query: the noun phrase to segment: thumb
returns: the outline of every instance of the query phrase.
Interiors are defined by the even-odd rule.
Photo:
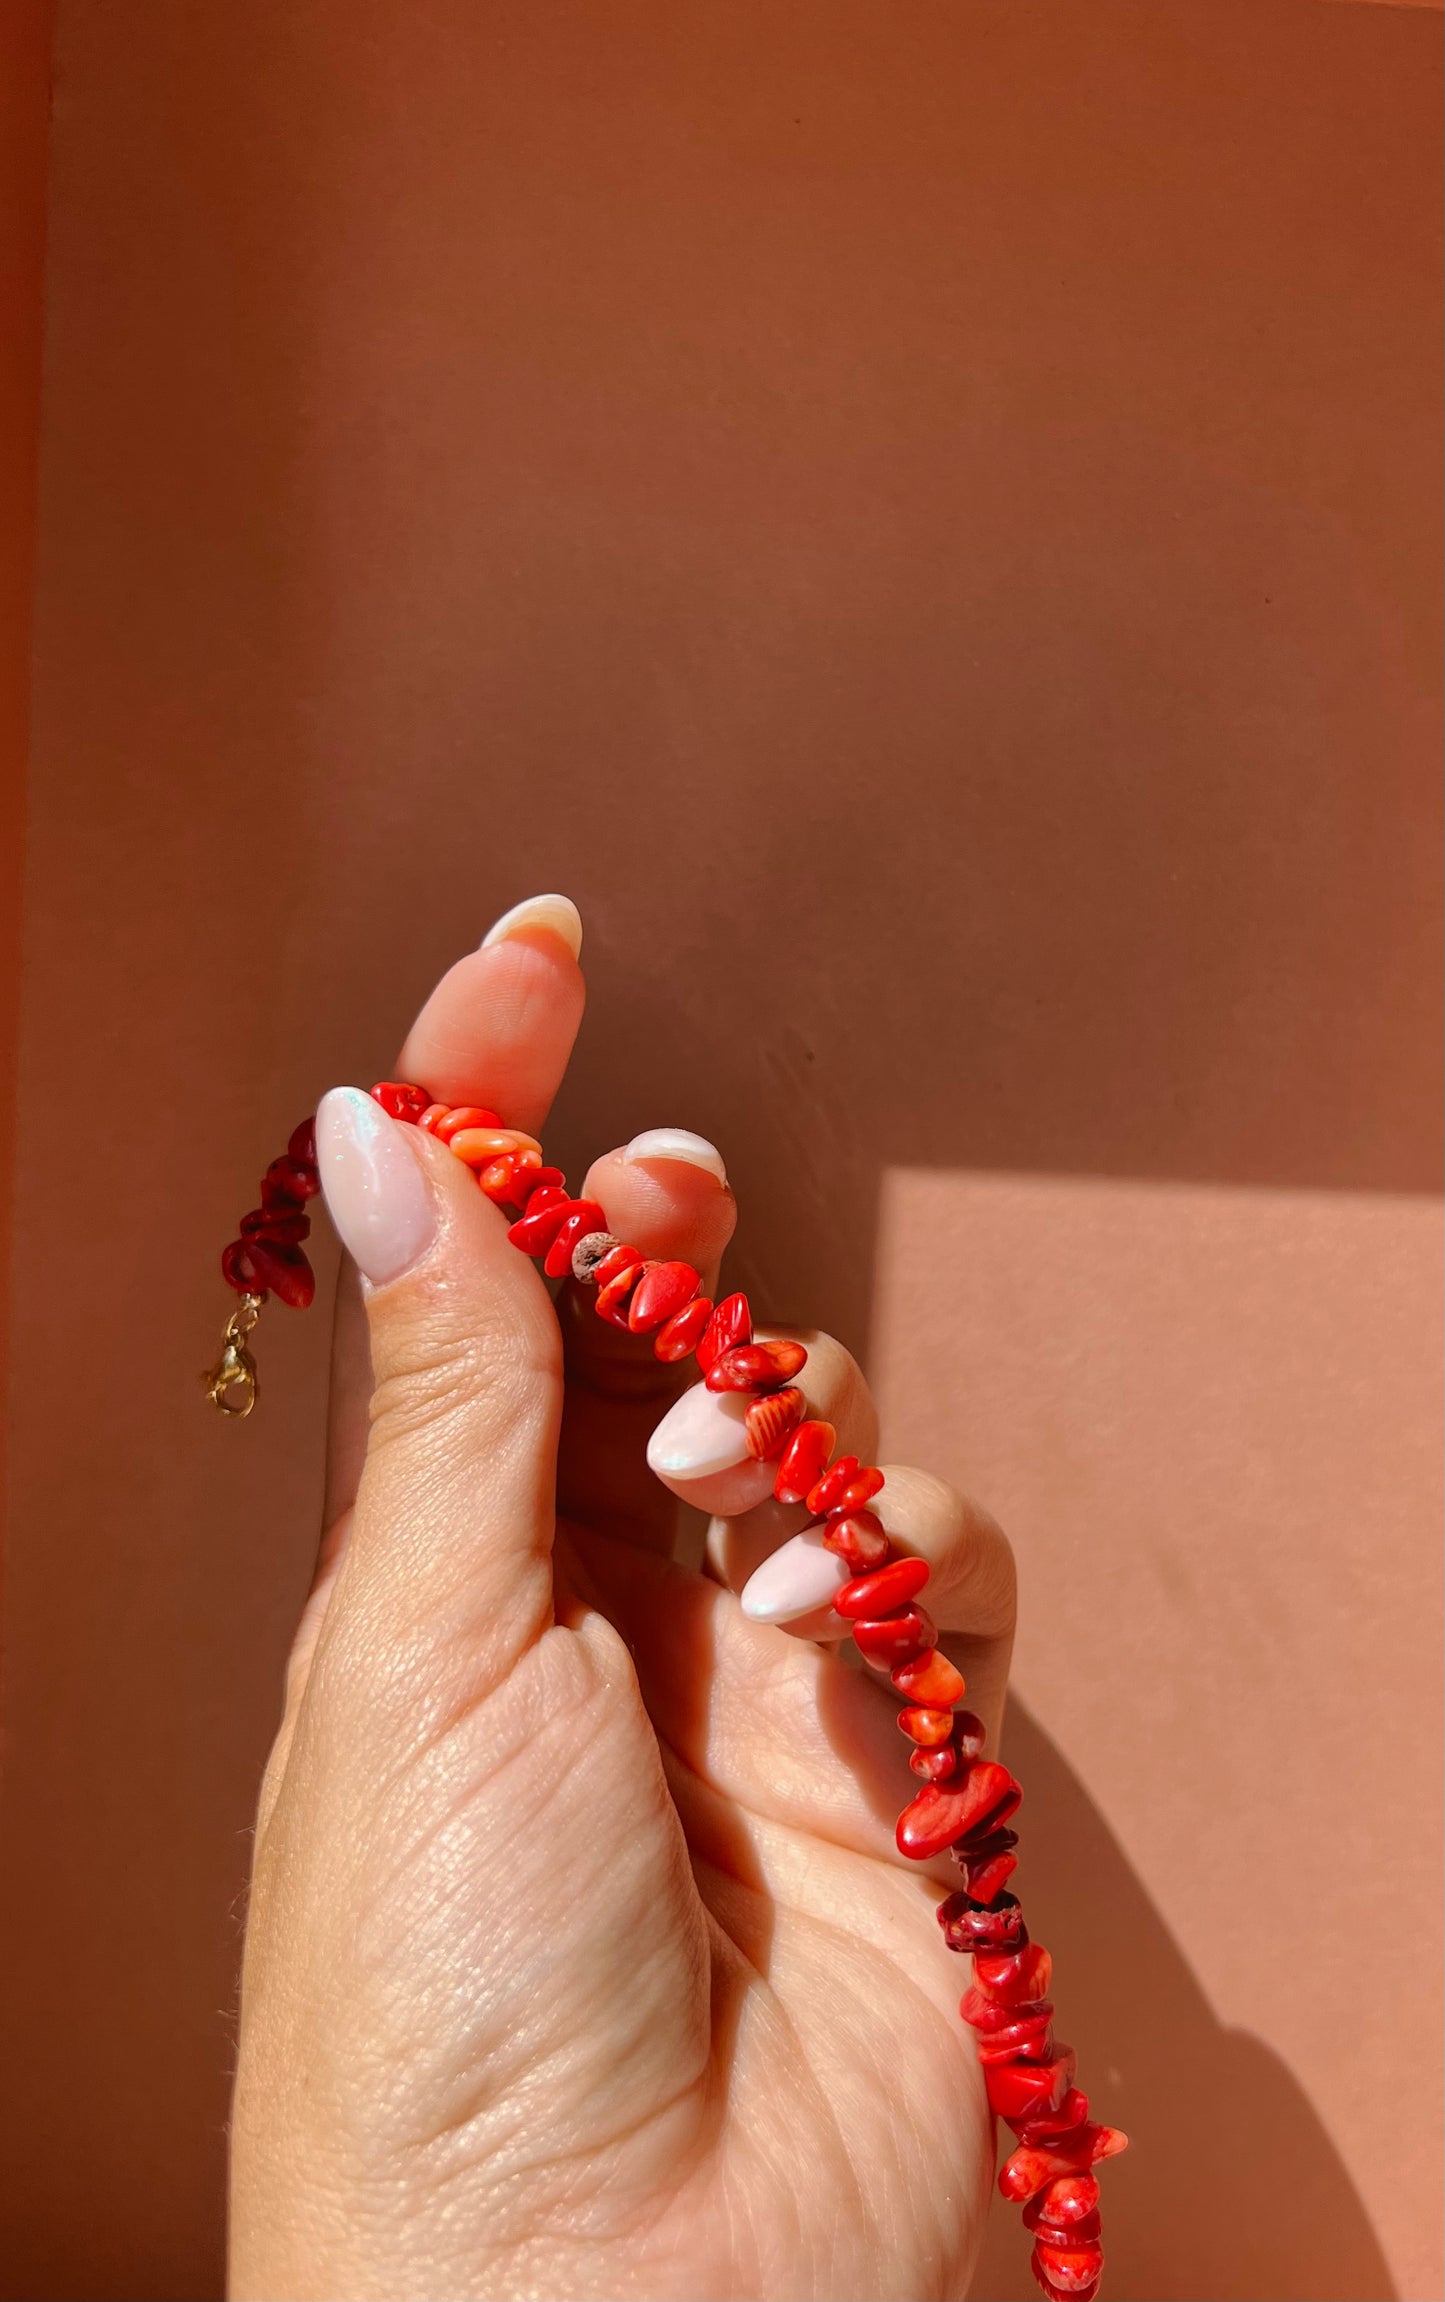
[[[484,1696],[551,1623],[556,1448],[561,1408],[561,1343],[550,1300],[534,1269],[506,1241],[507,1222],[477,1187],[471,1172],[424,1132],[398,1123],[362,1090],[341,1087],[324,1096],[317,1115],[317,1157],[328,1211],[364,1282],[374,1382],[370,1428],[352,1525],[317,1643],[312,1678],[343,1676],[371,1707],[389,1697],[426,1716]]]

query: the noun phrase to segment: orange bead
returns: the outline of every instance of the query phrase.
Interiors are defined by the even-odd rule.
[[[499,1116],[488,1108],[471,1105],[452,1106],[430,1106],[443,1114],[433,1129],[440,1141],[450,1142],[457,1133],[471,1128],[498,1129],[503,1125]]]
[[[750,1455],[759,1460],[769,1460],[780,1453],[789,1435],[802,1419],[805,1401],[802,1391],[796,1386],[789,1387],[754,1400],[745,1413],[746,1439]]]
[[[946,1744],[952,1735],[954,1720],[952,1710],[926,1706],[907,1707],[899,1712],[897,1722],[901,1731],[917,1744],[931,1747]]]
[[[495,1127],[474,1126],[461,1129],[447,1138],[449,1148],[464,1164],[479,1169],[499,1157],[529,1150],[535,1155],[533,1164],[541,1166],[541,1146],[531,1137],[519,1131]]]
[[[416,1123],[424,1131],[436,1136],[440,1123],[448,1117],[451,1108],[443,1103],[431,1103],[422,1113]]]
[[[945,1656],[933,1651],[899,1664],[891,1673],[893,1687],[913,1703],[933,1708],[949,1708],[960,1702],[966,1692],[966,1683],[962,1675]]]

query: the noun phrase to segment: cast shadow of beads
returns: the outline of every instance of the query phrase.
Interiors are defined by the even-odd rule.
[[[1359,2194],[1315,2109],[1282,2060],[1262,2040],[1220,2024],[1174,1938],[1086,1789],[1023,1703],[1010,1696],[1000,1754],[1025,1786],[1018,1883],[1033,1934],[1054,1952],[1061,2034],[1078,2050],[1080,2074],[1095,2116],[1130,2133],[1131,2151],[1104,2171],[1107,2286],[1112,2302],[1396,2302],[1398,2292]],[[1017,2216],[1000,2205],[992,2214],[970,2302],[1033,2302],[1036,2293]],[[869,1798],[891,1817],[898,1800],[859,1770]]]

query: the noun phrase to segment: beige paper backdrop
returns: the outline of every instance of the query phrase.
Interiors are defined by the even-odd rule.
[[[790,0],[790,5],[346,0],[60,1],[56,53],[13,1300],[5,1693],[6,2292],[27,2302],[217,2293],[226,2084],[249,1816],[316,1528],[324,1321],[267,1320],[265,1415],[240,1431],[208,1420],[194,1384],[225,1309],[213,1258],[276,1142],[328,1082],[377,1075],[432,976],[520,894],[561,885],[585,911],[594,1005],[554,1138],[565,1161],[673,1119],[722,1143],[745,1211],[736,1274],[772,1312],[818,1317],[866,1354],[886,1405],[886,1443],[976,1487],[1013,1528],[1025,1589],[1012,1752],[1028,1787],[1025,1879],[1094,2088],[1138,2143],[1111,2183],[1114,2301],[1428,2302],[1439,2293],[1437,313],[1438,19],[1428,11],[1261,0]],[[1002,2217],[975,2293],[998,2302],[1030,2290],[1018,2232]]]

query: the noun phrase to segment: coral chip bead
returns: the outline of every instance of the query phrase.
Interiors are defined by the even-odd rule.
[[[313,1301],[315,1292],[315,1273],[300,1247],[274,1246],[258,1237],[252,1237],[246,1241],[246,1251],[263,1290],[273,1293],[289,1307],[305,1309]]]
[[[899,1818],[895,1837],[901,1852],[912,1859],[931,1859],[987,1820],[991,1826],[1007,1818],[1020,1802],[1022,1793],[1008,1770],[993,1761],[974,1764],[960,1780],[943,1785],[924,1784]],[[949,1925],[969,1922],[972,1914],[958,1907],[969,1898],[951,1895],[938,1911],[951,1947],[972,1947],[972,1943],[955,1944]]]
[[[451,1107],[442,1102],[435,1102],[428,1105],[416,1122],[420,1129],[432,1135],[436,1135],[439,1124],[447,1118]]]
[[[474,1126],[461,1129],[446,1138],[448,1147],[457,1158],[470,1167],[482,1169],[496,1159],[527,1151],[534,1153],[533,1165],[541,1166],[541,1149],[534,1139],[519,1131],[495,1127]]]
[[[948,1781],[960,1771],[961,1762],[957,1751],[950,1743],[931,1748],[919,1747],[911,1752],[909,1760],[910,1769],[918,1777],[926,1782],[941,1783]]]
[[[404,1083],[387,1081],[374,1085],[370,1091],[371,1095],[391,1117],[406,1123],[416,1123],[432,1101],[429,1095],[418,1087]]]
[[[317,1194],[320,1188],[319,1171],[313,1166],[306,1166],[288,1155],[271,1162],[262,1180],[263,1200],[269,1201],[284,1196],[301,1201]]]
[[[644,1261],[641,1251],[626,1243],[615,1242],[592,1267],[589,1275],[592,1282],[600,1288],[604,1287],[623,1272],[640,1269]],[[576,1271],[576,1258],[574,1255],[574,1275],[578,1275]]]
[[[438,1140],[449,1144],[456,1135],[464,1130],[479,1129],[496,1131],[502,1129],[502,1122],[498,1114],[489,1108],[471,1105],[449,1106],[429,1106],[423,1117],[423,1123],[435,1108],[440,1114],[431,1127]]]
[[[596,1314],[619,1328],[625,1329],[627,1325],[626,1303],[644,1267],[640,1257],[636,1262],[627,1265],[599,1286],[595,1304]]]
[[[230,1243],[223,1251],[220,1259],[222,1275],[227,1285],[239,1293],[261,1293],[265,1291],[249,1255],[247,1241],[238,1238]]]
[[[753,1330],[749,1303],[745,1293],[735,1293],[716,1304],[697,1350],[699,1370],[705,1375],[716,1359],[728,1350],[751,1341]]]
[[[698,1296],[666,1322],[656,1335],[653,1346],[655,1357],[666,1363],[674,1363],[687,1357],[697,1348],[712,1313],[713,1305],[709,1298]]]
[[[316,1169],[317,1162],[314,1115],[303,1120],[293,1131],[287,1143],[287,1156],[302,1167]]]
[[[925,1610],[913,1603],[882,1618],[853,1619],[852,1634],[857,1649],[871,1662],[890,1669],[936,1645],[938,1628]]]
[[[836,1443],[836,1433],[832,1424],[819,1420],[807,1420],[797,1427],[782,1456],[774,1486],[775,1499],[786,1504],[802,1503],[814,1486]]]
[[[811,1513],[820,1518],[861,1509],[882,1489],[884,1482],[883,1472],[875,1467],[861,1466],[857,1458],[844,1456],[823,1473],[806,1499]]]
[[[829,1519],[822,1538],[826,1547],[837,1554],[857,1577],[885,1564],[890,1556],[891,1544],[881,1522],[873,1512],[866,1510],[840,1512]]]
[[[1040,2219],[1072,2227],[1085,2224],[1095,2215],[1101,2193],[1097,2179],[1090,2174],[1076,2174],[1057,2177],[1034,2199],[1025,2206],[1022,2218],[1026,2228],[1034,2229]]]
[[[919,1595],[929,1580],[930,1569],[926,1561],[915,1557],[901,1557],[878,1569],[854,1579],[839,1592],[833,1602],[836,1612],[846,1618],[880,1615],[905,1604]]]
[[[934,1707],[952,1707],[961,1701],[966,1691],[966,1683],[962,1675],[946,1657],[935,1652],[899,1663],[892,1673],[892,1682],[896,1690],[914,1703]]]
[[[571,1202],[562,1194],[558,1194],[556,1201],[533,1211],[530,1205],[520,1218],[509,1227],[508,1240],[524,1253],[535,1257],[546,1253],[571,1210]]]
[[[545,1255],[543,1265],[545,1273],[551,1277],[563,1277],[571,1273],[573,1252],[583,1238],[605,1230],[607,1226],[604,1211],[598,1203],[583,1199],[572,1203]]]
[[[749,1453],[757,1460],[770,1460],[780,1454],[790,1434],[803,1417],[804,1395],[796,1385],[788,1387],[756,1399],[748,1406],[744,1420]]]
[[[762,1391],[787,1383],[802,1369],[807,1357],[806,1348],[795,1342],[781,1339],[762,1343],[751,1343],[731,1348],[713,1361],[705,1376],[707,1388],[714,1392]]]
[[[897,1720],[898,1728],[914,1743],[928,1747],[938,1747],[950,1742],[954,1727],[954,1717],[951,1711],[936,1707],[910,1706],[900,1711]]]
[[[628,1326],[633,1333],[650,1333],[683,1309],[695,1295],[699,1274],[691,1265],[679,1260],[644,1263],[642,1275],[629,1301]]]

